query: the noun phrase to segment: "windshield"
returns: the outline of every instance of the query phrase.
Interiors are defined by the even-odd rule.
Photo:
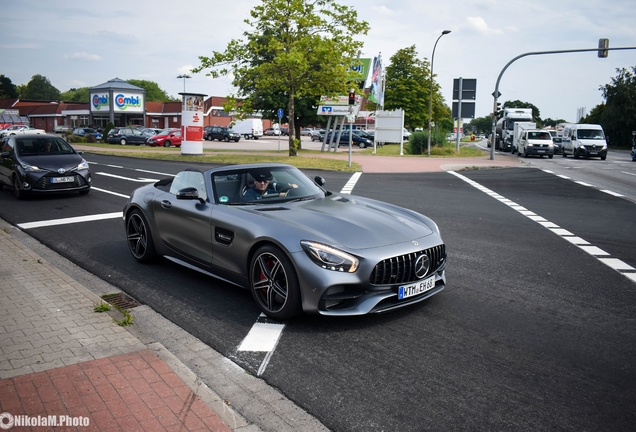
[[[275,166],[271,167],[249,168],[240,170],[224,171],[213,174],[212,183],[216,203],[231,205],[250,205],[287,202],[291,201],[324,197],[324,192],[304,174],[294,167],[284,166]]]
[[[38,137],[39,138],[20,138],[16,140],[17,154],[23,156],[50,155],[73,154],[74,150],[67,142],[62,139],[54,137],[46,137],[42,138]]]
[[[590,129],[580,129],[578,130],[577,131],[577,137],[580,139],[585,139],[604,140],[604,135],[602,130]]]
[[[549,132],[529,132],[528,135],[528,139],[545,140],[552,140],[552,138]]]

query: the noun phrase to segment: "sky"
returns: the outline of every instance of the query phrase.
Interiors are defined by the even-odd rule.
[[[542,118],[577,120],[577,110],[584,108],[588,114],[596,105],[604,103],[600,88],[617,76],[616,68],[636,67],[636,50],[610,51],[608,58],[598,58],[596,52],[587,52],[525,56],[506,66],[514,58],[526,53],[597,48],[599,38],[609,38],[611,47],[636,47],[636,8],[631,0],[534,0],[530,1],[508,0],[337,0],[338,4],[352,7],[370,26],[369,34],[357,36],[365,44],[360,57],[372,58],[381,54],[386,65],[397,51],[414,45],[419,58],[430,60],[435,43],[443,30],[452,31],[438,40],[433,63],[435,77],[448,106],[453,101],[453,80],[461,77],[477,79],[476,117],[488,116],[493,110],[493,94],[499,75],[499,102],[518,100],[535,104]],[[155,81],[167,94],[176,97],[184,90],[209,96],[226,96],[235,92],[228,77],[214,79],[202,73],[189,73],[192,68],[200,65],[199,56],[210,56],[213,51],[224,51],[231,39],[244,39],[243,33],[252,29],[244,21],[260,0],[182,0],[178,2],[162,0],[136,0],[125,2],[109,2],[90,0],[0,0],[3,22],[0,28],[0,71],[17,85],[27,84],[35,74],[43,75],[61,92],[74,88],[95,86],[114,78]],[[177,79],[180,74],[191,74],[191,79]]]

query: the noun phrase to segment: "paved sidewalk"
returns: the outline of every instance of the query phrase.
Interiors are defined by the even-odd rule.
[[[0,248],[3,252],[0,270],[0,429],[13,424],[16,430],[54,430],[45,426],[51,416],[66,425],[55,430],[136,431],[229,431],[254,432],[263,430],[280,431],[326,431],[323,425],[261,380],[252,376],[146,306],[133,308],[135,324],[129,327],[118,326],[113,320],[124,318],[117,310],[97,314],[93,309],[102,299],[66,273],[75,273],[80,275],[83,271],[12,226],[0,219]],[[80,277],[92,283],[92,290],[112,293],[118,291],[103,281],[97,281],[87,274]],[[221,389],[223,397],[216,393],[211,387]],[[31,424],[27,429],[17,426]],[[56,263],[51,264],[42,254]]]

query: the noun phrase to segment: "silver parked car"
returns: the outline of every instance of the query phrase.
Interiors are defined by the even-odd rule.
[[[192,267],[249,290],[261,310],[271,318],[283,320],[304,312],[327,315],[355,315],[384,312],[421,301],[441,291],[445,286],[446,249],[436,224],[426,216],[404,208],[367,198],[331,193],[324,189],[325,181],[320,177],[311,180],[297,168],[284,164],[251,164],[219,167],[203,171],[189,170],[181,172],[174,177],[141,187],[133,192],[123,211],[128,247],[135,259],[145,263],[162,256],[185,266]]]

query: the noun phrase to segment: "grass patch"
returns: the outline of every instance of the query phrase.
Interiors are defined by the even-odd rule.
[[[120,311],[124,316],[121,320],[113,319],[113,320],[117,325],[125,327],[126,326],[130,326],[134,324],[134,320],[132,315],[129,310],[120,310]]]
[[[98,304],[95,304],[94,311],[95,312],[106,312],[111,310],[111,308],[109,304],[102,301]]]
[[[456,151],[456,147],[455,143],[450,143],[443,146],[431,146],[431,157],[457,158],[476,157],[485,156],[484,152],[476,148],[460,145],[460,150],[458,154]],[[400,156],[400,144],[386,144],[381,147],[377,147],[376,155],[383,156]],[[403,150],[404,156],[423,158],[429,157],[425,154],[421,155],[415,155],[409,154],[410,149],[408,141],[403,144]],[[373,154],[373,148],[367,148],[360,153],[365,154]]]

